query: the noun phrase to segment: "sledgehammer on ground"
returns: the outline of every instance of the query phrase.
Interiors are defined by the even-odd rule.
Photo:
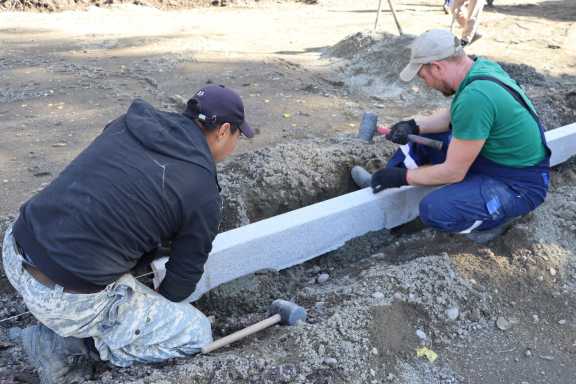
[[[307,316],[305,309],[291,302],[284,300],[278,299],[273,301],[269,309],[269,313],[273,316],[259,322],[220,339],[202,348],[200,353],[205,354],[230,344],[241,339],[278,323],[291,326],[296,324],[300,321],[305,321]]]
[[[372,142],[372,139],[377,129],[377,115],[371,112],[364,112],[358,134],[358,138],[364,141],[368,142]],[[408,135],[408,141],[440,150],[442,150],[443,146],[443,142],[418,135]]]

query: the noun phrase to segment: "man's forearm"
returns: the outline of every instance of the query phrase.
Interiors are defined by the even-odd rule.
[[[462,181],[483,147],[486,140],[468,140],[452,139],[449,146],[446,161],[440,164],[428,166],[422,166],[415,169],[408,170],[406,177],[407,183],[411,185],[425,185],[429,186],[456,183]]]
[[[429,186],[449,184],[459,182],[464,178],[465,174],[462,174],[448,167],[446,163],[429,166],[422,166],[415,169],[409,169],[405,178],[409,185],[422,186]]]
[[[438,133],[445,132],[449,130],[449,126],[451,121],[450,112],[448,108],[444,108],[434,112],[433,114],[426,116],[418,116],[414,118],[418,126],[419,126],[420,134],[434,133]]]

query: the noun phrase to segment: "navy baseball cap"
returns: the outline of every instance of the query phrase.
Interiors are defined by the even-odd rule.
[[[188,105],[185,114],[189,115],[210,126],[215,124],[229,123],[239,128],[242,134],[249,138],[254,137],[254,132],[244,118],[244,108],[243,103],[239,95],[232,90],[222,85],[209,85],[198,90],[194,96],[188,101]]]

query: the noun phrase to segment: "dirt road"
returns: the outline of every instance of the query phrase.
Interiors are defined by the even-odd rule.
[[[313,202],[348,189],[347,170],[353,163],[374,162],[378,151],[351,147],[342,136],[355,133],[363,110],[375,110],[385,123],[448,104],[448,99],[427,92],[420,84],[401,85],[395,77],[408,55],[402,47],[409,38],[398,37],[391,14],[385,9],[377,34],[365,33],[356,38],[345,38],[353,33],[369,31],[373,26],[377,1],[320,0],[320,4],[266,3],[244,8],[220,7],[167,12],[138,6],[119,6],[53,14],[0,12],[0,217],[4,227],[23,202],[44,186],[115,117],[124,112],[133,98],[140,97],[167,109],[174,109],[196,89],[207,83],[223,83],[238,90],[245,99],[248,119],[259,132],[254,140],[240,142],[239,154],[254,160],[253,169],[242,170],[241,177],[259,181],[267,171],[276,176],[254,190],[267,204],[273,200],[266,192],[274,189],[288,200],[278,211]],[[572,162],[555,171],[549,201],[494,244],[480,248],[460,238],[427,231],[397,238],[388,233],[373,233],[321,258],[277,274],[265,273],[253,276],[235,286],[218,288],[198,304],[207,314],[216,316],[214,328],[217,337],[260,318],[273,297],[294,298],[311,312],[311,321],[299,328],[270,331],[214,355],[149,367],[140,366],[121,370],[99,366],[95,383],[249,383],[572,383],[576,376],[576,246],[575,167]],[[483,37],[466,51],[500,61],[525,86],[551,128],[576,121],[576,3],[572,1],[496,0],[496,8],[487,10],[480,21]],[[437,0],[395,0],[403,31],[414,36],[428,29],[450,25]],[[0,383],[35,382],[32,370],[24,361],[19,346],[8,339],[8,328],[32,323],[30,316],[0,324]],[[3,276],[0,280],[0,319],[26,310]],[[423,342],[441,356],[434,364],[415,356],[416,347]],[[305,183],[306,192],[290,194],[295,181],[310,176],[330,184],[328,193],[321,183]],[[330,273],[326,284],[314,283],[319,273]],[[233,177],[234,166],[223,166],[224,179]],[[495,324],[502,317],[511,327],[502,331]],[[383,143],[382,157],[395,147]],[[419,339],[415,330],[425,333],[426,339]]]

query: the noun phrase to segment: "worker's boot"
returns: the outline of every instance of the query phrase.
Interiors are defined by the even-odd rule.
[[[357,186],[361,188],[365,188],[371,185],[371,182],[372,176],[367,170],[360,166],[354,166],[351,171],[351,175],[354,182]]]
[[[63,384],[82,383],[91,378],[93,367],[93,363],[89,356],[89,350],[85,343],[84,339],[75,338],[71,337],[65,338],[58,335],[44,325],[37,325],[25,328],[22,332],[21,337],[23,348],[31,364],[37,369],[40,379],[40,384]]]
[[[464,235],[469,239],[478,244],[484,244],[488,242],[493,240],[501,235],[509,229],[518,219],[511,219],[506,221],[500,225],[490,229],[481,231],[474,231]]]

